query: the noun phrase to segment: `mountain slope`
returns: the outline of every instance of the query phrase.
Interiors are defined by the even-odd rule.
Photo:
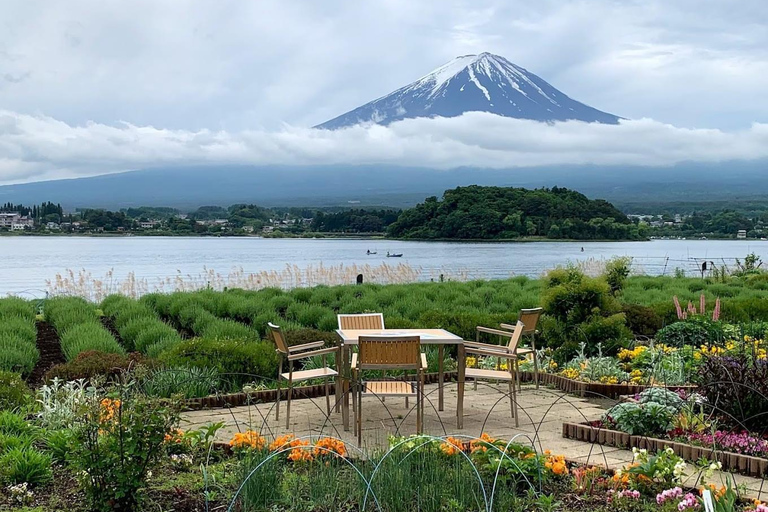
[[[488,53],[458,57],[418,80],[389,94],[317,126],[323,129],[335,129],[371,122],[385,125],[401,119],[423,117],[455,117],[470,111],[484,111],[502,116],[547,122],[571,120],[617,124],[620,118],[614,115],[600,111],[570,98],[539,77],[499,56]]]
[[[140,206],[171,206],[183,209],[194,209],[202,205],[228,205],[240,202],[272,206],[358,205],[410,206],[430,195],[440,194],[446,189],[473,184],[524,187],[528,188],[562,186],[577,190],[592,198],[635,203],[669,201],[737,200],[750,199],[763,201],[768,193],[768,160],[714,163],[684,163],[669,167],[607,166],[577,165],[505,169],[461,168],[442,170],[387,165],[281,166],[200,166],[150,169],[85,178],[0,186],[0,204],[7,202],[33,204],[49,200],[61,204],[67,211],[79,207],[102,207],[111,209]]]

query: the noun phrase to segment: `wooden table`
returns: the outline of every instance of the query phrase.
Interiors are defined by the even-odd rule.
[[[349,430],[349,382],[350,370],[349,366],[350,348],[357,345],[360,336],[419,336],[422,345],[438,345],[438,379],[439,383],[438,398],[438,410],[443,412],[444,406],[443,384],[444,380],[444,345],[459,345],[464,342],[461,337],[442,329],[383,329],[347,330],[340,329],[336,331],[342,340],[341,358],[343,363],[344,389],[345,397],[342,401],[342,414],[345,430]]]

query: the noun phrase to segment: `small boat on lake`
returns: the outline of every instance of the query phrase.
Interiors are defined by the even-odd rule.
[[[387,257],[401,257],[404,255],[401,253],[391,253],[387,252]]]
[[[376,255],[377,253],[378,252],[374,251],[367,250],[366,254],[369,255]]]

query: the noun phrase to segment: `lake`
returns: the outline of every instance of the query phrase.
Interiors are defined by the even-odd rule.
[[[358,270],[365,265],[375,266],[404,264],[419,271],[417,279],[438,279],[441,272],[448,277],[504,278],[513,275],[539,276],[543,271],[568,262],[580,262],[588,266],[598,260],[619,256],[633,257],[636,269],[647,274],[673,274],[676,268],[684,269],[689,275],[697,275],[702,260],[733,266],[735,260],[753,251],[768,261],[768,242],[756,240],[660,240],[645,242],[557,242],[489,243],[415,242],[381,240],[164,237],[13,237],[0,237],[2,260],[0,276],[0,294],[19,293],[30,296],[45,296],[48,281],[70,269],[76,272],[84,268],[95,279],[114,283],[125,279],[131,272],[150,289],[164,279],[167,290],[171,281],[192,276],[192,281],[209,280],[206,269],[225,275],[242,268],[241,276],[268,271],[283,271],[273,279],[284,279],[287,265],[292,265],[291,274],[304,269],[324,267],[326,273],[332,273],[329,268],[341,265]],[[403,254],[402,258],[386,258],[387,251]],[[376,251],[377,255],[366,255],[367,250]]]

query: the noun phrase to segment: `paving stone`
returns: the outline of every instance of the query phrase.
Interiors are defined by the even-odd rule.
[[[562,421],[580,422],[600,418],[606,410],[616,404],[616,400],[574,397],[555,390],[541,388],[537,390],[531,385],[524,385],[522,392],[517,393],[519,427],[511,416],[506,386],[479,386],[476,392],[471,384],[465,388],[464,427],[461,431],[456,428],[456,383],[448,383],[445,389],[445,411],[437,412],[437,385],[427,385],[428,400],[425,404],[424,432],[436,436],[452,435],[478,437],[484,432],[496,438],[511,439],[562,455],[575,462],[619,468],[632,461],[632,451],[562,438]],[[221,421],[226,425],[217,434],[217,440],[228,441],[235,433],[251,429],[259,431],[268,438],[291,432],[297,436],[337,436],[346,442],[352,451],[356,451],[357,439],[353,428],[344,432],[341,415],[334,412],[327,416],[325,410],[325,398],[296,399],[291,402],[291,428],[285,426],[286,401],[280,404],[280,421],[275,421],[274,403],[256,404],[228,409],[192,411],[182,414],[182,429],[193,428]],[[410,435],[416,432],[415,402],[411,401],[407,409],[402,398],[390,399],[383,402],[372,398],[366,398],[363,407],[363,450],[387,447],[389,435]],[[758,497],[765,481],[736,474],[736,482],[747,486],[749,497]],[[716,473],[712,481],[718,482],[724,477]],[[768,498],[768,485],[761,495],[763,499]],[[350,424],[354,417],[350,406]],[[691,478],[688,483],[693,485],[696,478]]]

